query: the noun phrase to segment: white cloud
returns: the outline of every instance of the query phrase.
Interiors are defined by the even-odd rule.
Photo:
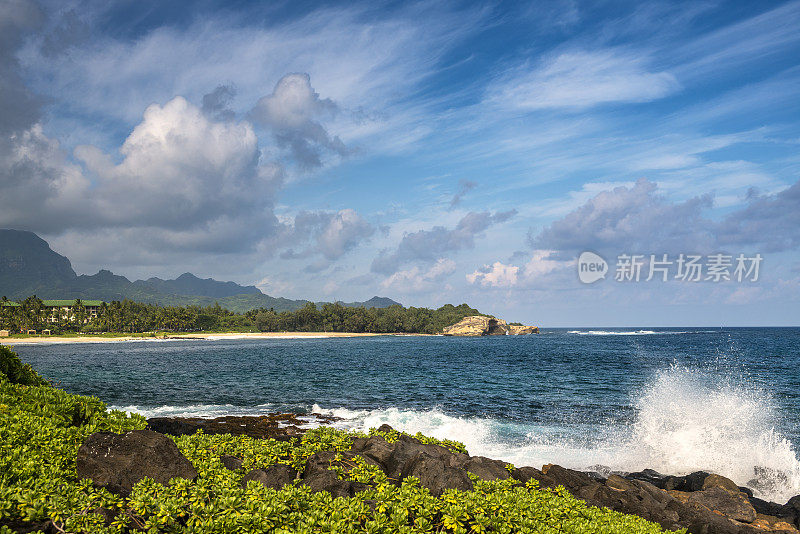
[[[466,275],[466,279],[468,283],[485,287],[503,288],[522,287],[528,288],[536,286],[544,278],[551,273],[564,270],[572,266],[575,262],[554,259],[555,251],[547,250],[535,250],[532,254],[530,260],[522,266],[507,264],[498,261],[484,267]]]
[[[261,98],[250,114],[256,121],[271,128],[279,146],[289,150],[295,162],[305,169],[322,166],[322,148],[343,156],[347,153],[347,149],[339,137],[331,136],[318,120],[320,117],[331,116],[339,110],[331,99],[321,99],[312,87],[309,74],[293,73],[285,76],[279,80],[272,94]]]
[[[443,285],[442,280],[454,273],[456,269],[456,265],[454,261],[446,258],[440,258],[429,269],[425,270],[417,266],[407,270],[398,271],[393,274],[380,283],[384,289],[392,289],[396,291],[408,292],[413,293],[417,292],[432,291]]]
[[[491,265],[484,266],[483,270],[477,270],[472,273],[466,275],[467,281],[471,284],[479,284],[483,286],[500,287],[512,287],[517,284],[519,268],[518,266],[506,265],[498,261]]]
[[[650,71],[648,58],[623,49],[607,48],[596,50],[575,50],[562,52],[541,61],[535,68],[523,67],[497,82],[489,91],[490,99],[505,106],[528,110],[555,108],[583,109],[606,103],[632,103],[647,102],[662,98],[679,90],[680,85],[675,77],[667,72]]]

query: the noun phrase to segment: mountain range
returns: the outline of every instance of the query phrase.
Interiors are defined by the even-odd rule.
[[[43,299],[92,299],[109,301],[126,299],[163,305],[212,305],[216,303],[232,311],[241,312],[256,308],[272,308],[278,311],[295,311],[311,301],[305,300],[294,300],[266,295],[254,286],[244,286],[231,282],[218,281],[211,278],[201,279],[190,273],[184,273],[172,281],[155,277],[133,281],[106,270],[100,270],[96,275],[76,275],[69,259],[53,251],[47,242],[32,232],[0,228],[0,296],[5,296],[12,300],[23,299],[34,294]],[[364,302],[341,303],[354,308],[359,306],[381,308],[400,304],[389,298],[376,296]]]

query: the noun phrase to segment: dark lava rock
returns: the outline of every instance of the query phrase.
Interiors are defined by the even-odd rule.
[[[456,467],[448,466],[443,459],[423,453],[419,453],[412,459],[405,464],[402,474],[402,478],[413,476],[419,479],[422,486],[427,488],[433,496],[440,496],[447,489],[455,489],[463,491],[473,490],[473,483],[464,470]]]
[[[243,463],[242,459],[231,455],[221,455],[220,459],[224,467],[232,471],[236,471],[242,467]]]
[[[323,471],[317,471],[310,475],[303,478],[302,484],[308,487],[313,492],[327,491],[334,497],[348,497],[354,494],[354,490],[350,481],[339,479],[335,471],[325,470]]]
[[[91,479],[95,485],[123,495],[129,495],[134,484],[143,478],[148,477],[161,484],[167,484],[170,479],[178,477],[193,480],[197,477],[197,472],[190,462],[182,455],[173,441],[162,434],[149,430],[136,430],[124,434],[104,433],[96,433],[88,436],[77,452],[77,477]]]
[[[380,436],[375,436],[367,438],[357,438],[353,440],[353,445],[351,450],[365,458],[370,458],[382,466],[386,465],[395,450],[395,444],[388,443],[385,439]]]
[[[506,467],[507,463],[480,456],[472,456],[464,465],[464,469],[472,473],[485,480],[504,480],[510,478],[510,473]]]
[[[665,489],[666,483],[670,477],[651,469],[644,469],[646,470],[626,474],[625,477],[630,480],[638,480],[647,482],[660,489]]]
[[[703,471],[699,471],[680,477],[669,477],[667,480],[663,489],[689,492],[693,492],[702,490],[705,479],[711,474]]]
[[[557,465],[549,464],[542,467],[542,473],[554,479],[557,485],[561,485],[570,490],[575,490],[581,487],[597,483],[584,473],[561,467]]]
[[[430,444],[423,444],[417,439],[402,435],[394,445],[394,449],[386,461],[382,464],[388,477],[394,479],[400,479],[408,464],[419,455],[422,454],[441,460],[446,466],[455,468],[462,467],[469,459],[468,455],[461,453],[454,453],[442,446]]]
[[[555,487],[557,484],[553,478],[543,474],[541,471],[533,467],[526,467],[515,468],[512,474],[513,478],[523,483],[526,483],[533,478],[539,482],[539,488]]]
[[[160,417],[148,419],[148,428],[155,431],[176,436],[191,435],[200,430],[209,435],[221,434],[242,435],[257,438],[271,438],[284,441],[301,436],[305,431],[297,427],[304,423],[298,419],[296,414],[286,413],[273,413],[268,415],[252,416],[229,416],[210,419],[194,417]]]
[[[739,492],[734,493],[718,486],[703,490],[691,493],[688,499],[688,503],[697,503],[706,507],[713,511],[718,511],[728,518],[746,523],[750,523],[756,519],[756,512],[747,497],[743,494]]]
[[[241,486],[245,489],[249,481],[256,481],[268,488],[276,489],[280,489],[285,485],[290,483],[296,479],[298,474],[294,469],[284,464],[277,464],[264,469],[253,469],[244,476],[241,482]]]

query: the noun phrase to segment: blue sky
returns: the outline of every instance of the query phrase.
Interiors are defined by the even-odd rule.
[[[0,6],[0,111],[1,226],[37,231],[86,274],[105,267],[130,278],[174,276],[183,272],[257,285],[266,293],[294,298],[360,300],[379,293],[413,306],[465,302],[505,318],[549,326],[610,325],[796,325],[800,291],[800,2],[601,2],[485,3],[37,2],[13,0]],[[614,281],[615,261],[620,254],[763,255],[758,281]],[[596,251],[610,263],[610,276],[591,285],[579,283],[575,259],[584,250]]]

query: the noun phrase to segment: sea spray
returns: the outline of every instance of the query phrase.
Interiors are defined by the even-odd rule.
[[[629,434],[618,441],[620,454],[612,464],[619,469],[634,470],[649,468],[668,474],[685,474],[699,469],[715,472],[754,489],[757,494],[778,501],[784,501],[800,492],[800,462],[790,442],[776,430],[781,421],[773,399],[764,391],[744,381],[736,382],[730,374],[709,373],[675,365],[657,374],[654,380],[634,401],[636,419],[628,430]]]
[[[636,413],[630,424],[603,424],[597,421],[556,426],[525,425],[491,418],[456,417],[439,410],[407,410],[395,408],[369,410],[325,409],[315,405],[313,411],[342,418],[339,427],[363,431],[385,424],[402,431],[461,441],[471,453],[508,461],[518,466],[554,463],[576,469],[599,469],[630,472],[649,468],[671,475],[681,475],[700,470],[718,473],[754,490],[755,496],[781,503],[800,493],[800,461],[790,442],[776,430],[781,422],[773,399],[764,391],[732,379],[732,373],[721,374],[689,369],[675,365],[654,375],[654,379],[631,399]]]

